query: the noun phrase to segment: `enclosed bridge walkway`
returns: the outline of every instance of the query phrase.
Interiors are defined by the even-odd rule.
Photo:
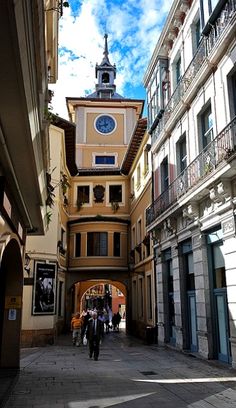
[[[117,333],[110,333],[106,335],[101,346],[99,362],[89,359],[87,346],[73,347],[71,341],[71,335],[60,337],[56,345],[32,349],[23,349],[21,353],[21,367],[18,377],[10,388],[7,401],[2,402],[2,406],[9,408],[29,407],[34,408],[102,408],[108,407],[129,408],[236,408],[236,371],[226,366],[222,366],[216,363],[203,361],[186,354],[155,345],[148,345],[131,337],[121,331]]]

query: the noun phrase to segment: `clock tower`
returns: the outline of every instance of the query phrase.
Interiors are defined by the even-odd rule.
[[[143,110],[144,100],[125,98],[117,93],[115,84],[116,72],[116,66],[111,64],[108,57],[107,33],[106,36],[102,62],[94,67],[97,80],[95,91],[85,97],[67,98],[67,104],[70,120],[76,124],[76,163],[78,171],[77,175],[72,178],[71,183],[69,202],[67,209],[69,215],[68,228],[69,253],[68,260],[68,288],[75,284],[75,292],[81,295],[76,297],[76,302],[82,302],[84,282],[96,282],[109,283],[121,288],[122,293],[126,293],[129,278],[128,257],[130,210],[130,181],[128,175],[124,175],[121,170],[123,161],[126,156],[128,146],[138,126]]]

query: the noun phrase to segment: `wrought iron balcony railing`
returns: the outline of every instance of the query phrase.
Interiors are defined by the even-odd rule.
[[[146,211],[146,226],[150,225],[159,216],[191,189],[199,185],[199,183],[204,181],[217,167],[224,160],[230,158],[236,151],[236,116],[218,135],[215,139],[210,142],[192,162],[185,169],[152,204]]]
[[[158,138],[164,127],[181,100],[184,96],[197,75],[202,66],[209,56],[217,44],[222,34],[225,29],[230,23],[235,16],[236,12],[236,0],[227,0],[224,6],[219,14],[218,18],[212,26],[207,36],[203,37],[195,54],[193,58],[170,98],[165,108],[164,113],[152,135],[152,143],[153,145]]]

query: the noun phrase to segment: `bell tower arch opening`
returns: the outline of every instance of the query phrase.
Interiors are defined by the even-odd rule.
[[[106,84],[110,82],[110,78],[108,73],[106,72],[102,74],[102,83]]]

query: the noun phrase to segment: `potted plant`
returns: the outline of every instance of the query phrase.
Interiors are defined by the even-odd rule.
[[[112,203],[111,201],[111,206],[114,213],[118,211],[117,210],[119,209],[119,202],[115,201],[113,201]]]

